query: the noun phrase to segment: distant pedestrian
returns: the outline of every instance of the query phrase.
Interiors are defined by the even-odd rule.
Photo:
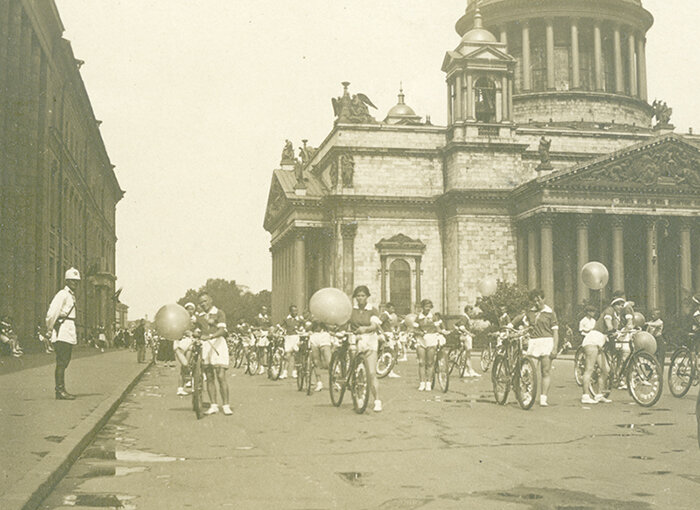
[[[65,272],[65,287],[56,294],[50,304],[47,312],[46,321],[47,330],[51,332],[51,339],[56,355],[55,382],[55,397],[59,400],[74,400],[75,396],[66,391],[65,382],[65,371],[70,362],[73,346],[77,344],[77,337],[75,320],[77,315],[75,293],[80,281],[80,275],[78,270],[72,267]]]
[[[137,363],[144,363],[145,361],[146,344],[144,320],[142,318],[132,333],[137,354]]]
[[[107,345],[107,340],[104,326],[100,325],[98,328],[97,345],[95,346],[101,350],[101,352],[104,352],[108,344]]]

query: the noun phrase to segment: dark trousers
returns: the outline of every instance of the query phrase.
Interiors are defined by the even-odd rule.
[[[66,342],[58,341],[53,344],[54,346],[56,357],[55,380],[55,387],[56,391],[65,391],[65,371],[70,362],[71,358],[73,345]]]

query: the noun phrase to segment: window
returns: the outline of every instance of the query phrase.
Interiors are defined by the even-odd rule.
[[[496,123],[496,89],[492,80],[483,77],[476,80],[474,88],[474,96],[475,114],[477,122],[492,123]]]
[[[410,313],[411,301],[411,271],[408,262],[402,259],[396,259],[390,265],[389,271],[390,293],[390,301],[396,306],[396,311],[400,314],[405,314]]]

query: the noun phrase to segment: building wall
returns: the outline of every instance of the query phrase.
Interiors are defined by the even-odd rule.
[[[446,158],[447,189],[511,189],[531,178],[530,174],[524,170],[521,161],[520,154],[513,152],[499,152],[498,148],[482,147],[470,149],[466,149],[450,153]]]
[[[84,280],[78,294],[78,322],[80,335],[103,323],[110,333],[115,314],[113,302],[115,261],[115,207],[122,195],[107,154],[69,42],[61,38],[64,29],[52,0],[5,0],[0,3],[0,32],[8,36],[0,38],[0,128],[0,227],[0,314],[12,317],[21,342],[28,345],[38,322],[43,320],[49,300],[62,284],[64,270],[73,265],[80,270]]]
[[[358,155],[354,157],[355,169],[352,193],[364,195],[399,196],[436,196],[443,193],[442,159],[438,157],[425,157],[392,155],[390,156]],[[347,193],[348,189],[342,192]]]

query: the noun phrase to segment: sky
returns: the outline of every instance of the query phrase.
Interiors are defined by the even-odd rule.
[[[398,86],[402,82],[407,102],[421,116],[430,115],[434,124],[444,125],[446,118],[444,75],[440,69],[445,52],[455,48],[460,40],[453,27],[466,6],[466,0],[69,0],[55,0],[76,58],[86,61],[81,71],[112,164],[125,195],[117,207],[117,287],[122,287],[121,300],[130,306],[129,319],[153,315],[161,305],[178,300],[188,288],[199,288],[209,277],[233,280],[255,292],[270,288],[271,262],[268,233],[262,227],[272,171],[278,166],[285,139],[291,139],[297,148],[305,138],[318,147],[333,126],[332,98],[342,94],[341,81],[351,81],[350,92],[365,92],[378,107],[375,116],[380,121],[397,101]],[[700,133],[700,39],[695,22],[700,19],[700,3],[695,0],[644,0],[643,5],[656,19],[646,38],[649,99],[664,99],[674,110],[672,121],[680,134],[692,127]]]

